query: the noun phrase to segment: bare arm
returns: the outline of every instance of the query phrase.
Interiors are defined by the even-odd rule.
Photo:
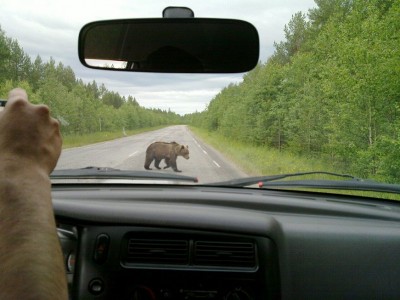
[[[0,162],[0,299],[67,299],[67,286],[62,254],[60,244],[57,236],[51,198],[51,185],[48,175],[54,169],[61,151],[61,139],[58,122],[50,117],[48,108],[44,106],[36,106],[28,103],[26,93],[22,90],[18,89],[10,92],[9,100],[4,111],[0,112],[0,152],[2,156]]]

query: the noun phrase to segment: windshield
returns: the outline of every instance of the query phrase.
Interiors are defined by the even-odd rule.
[[[198,179],[198,184],[222,183],[241,178],[303,172],[329,172],[343,174],[387,184],[400,184],[400,18],[400,0],[333,0],[176,1],[21,1],[2,1],[0,13],[0,98],[6,99],[8,91],[17,86],[26,89],[31,102],[48,104],[53,116],[60,121],[64,144],[56,171],[89,168],[94,172],[100,168],[110,168],[118,170],[181,175]],[[105,71],[86,68],[79,62],[77,51],[79,30],[87,23],[98,20],[130,18],[160,18],[164,8],[171,5],[190,7],[198,18],[225,18],[246,20],[257,28],[260,39],[260,56],[258,65],[250,72],[235,74],[178,74]],[[327,179],[316,173],[312,179]],[[64,180],[77,175],[65,173]],[[179,177],[172,180],[179,183]],[[334,180],[347,180],[340,177]]]

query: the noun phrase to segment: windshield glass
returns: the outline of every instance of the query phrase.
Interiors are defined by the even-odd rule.
[[[188,176],[198,179],[199,184],[220,183],[239,178],[303,172],[332,172],[388,184],[400,184],[400,0],[333,0],[175,1],[20,1],[2,1],[0,13],[0,98],[6,99],[8,91],[17,86],[26,89],[31,102],[48,104],[53,116],[60,121],[64,144],[57,171],[91,167],[95,177],[97,168],[104,168]],[[98,20],[130,18],[160,18],[164,8],[171,5],[190,7],[198,18],[226,18],[246,20],[257,28],[260,39],[259,64],[249,72],[237,74],[178,74],[105,71],[86,68],[79,62],[77,51],[79,30],[87,23]],[[328,175],[315,174],[301,179],[326,179]],[[110,61],[117,68],[124,68],[126,64]],[[78,175],[66,172],[63,181]],[[348,179],[334,176],[335,181]],[[179,177],[172,180],[179,183]]]

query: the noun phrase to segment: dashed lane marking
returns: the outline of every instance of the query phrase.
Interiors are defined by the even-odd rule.
[[[207,151],[204,150],[198,142],[194,139],[193,139],[196,145],[202,150],[205,155],[208,155]],[[217,162],[213,160],[213,163],[219,168],[221,167]]]
[[[128,156],[130,157],[136,154],[138,151],[136,151],[132,153]]]
[[[213,160],[213,162],[219,169],[220,167],[220,166],[217,162]]]

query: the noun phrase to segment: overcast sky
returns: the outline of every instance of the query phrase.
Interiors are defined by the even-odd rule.
[[[243,19],[250,22],[257,28],[260,38],[260,60],[265,61],[273,52],[273,41],[281,41],[284,37],[283,29],[293,14],[299,11],[306,12],[315,5],[313,0],[247,0],[243,1],[235,0],[185,0],[179,1],[157,0],[69,0],[65,1],[51,0],[0,0],[0,26],[5,31],[7,36],[18,40],[19,44],[33,59],[39,54],[45,62],[51,57],[67,66],[71,66],[77,77],[87,82],[94,80],[98,83],[104,83],[108,89],[118,92],[124,96],[133,95],[142,106],[169,109],[181,114],[204,110],[208,102],[225,86],[232,82],[239,82],[244,74],[234,75],[156,74],[101,71],[88,69],[80,65],[77,53],[77,38],[81,27],[88,22],[104,19],[160,17],[164,8],[168,6],[188,6],[194,11],[196,17],[214,17]]]

